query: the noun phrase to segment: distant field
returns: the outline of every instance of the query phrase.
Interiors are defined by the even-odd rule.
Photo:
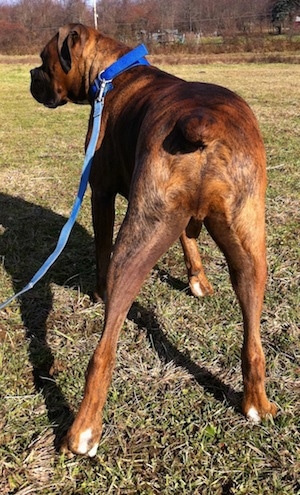
[[[55,442],[79,405],[83,388],[85,368],[102,330],[103,310],[102,304],[92,305],[89,297],[94,285],[94,262],[89,193],[86,198],[76,227],[61,258],[35,289],[0,313],[0,494],[111,495],[192,495],[300,495],[300,336],[299,319],[300,295],[300,217],[299,213],[300,185],[299,136],[300,66],[295,64],[201,64],[161,66],[181,77],[226,85],[245,97],[258,117],[265,141],[268,158],[267,228],[269,276],[261,327],[267,362],[267,392],[279,407],[278,417],[257,427],[249,424],[240,413],[241,383],[240,351],[242,340],[241,316],[231,287],[224,258],[204,231],[199,241],[207,275],[214,287],[215,295],[198,301],[189,294],[181,250],[176,243],[161,259],[148,278],[130,312],[120,338],[117,365],[105,410],[104,434],[97,455],[93,460],[77,457],[66,459],[55,452]],[[29,61],[2,59],[0,65],[1,92],[0,119],[0,302],[24,286],[52,250],[73,202],[81,169],[88,108],[70,105],[51,111],[37,104],[29,94]],[[121,222],[127,204],[120,197],[117,206],[116,232]]]

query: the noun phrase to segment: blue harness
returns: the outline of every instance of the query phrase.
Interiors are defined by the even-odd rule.
[[[80,182],[76,198],[69,218],[61,230],[56,247],[52,253],[24,288],[0,305],[0,310],[4,308],[14,300],[33,288],[37,282],[41,279],[57,259],[63,250],[67,242],[79,212],[86,189],[100,130],[102,113],[104,104],[104,97],[113,87],[112,81],[117,76],[129,69],[138,65],[150,65],[148,61],[144,58],[148,53],[144,44],[139,46],[127,53],[99,74],[90,88],[89,94],[94,101],[93,122],[92,134],[87,148],[81,174]]]

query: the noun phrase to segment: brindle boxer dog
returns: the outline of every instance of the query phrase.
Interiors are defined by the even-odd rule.
[[[260,321],[266,277],[265,215],[266,165],[265,150],[256,119],[247,104],[237,94],[217,85],[184,81],[152,66],[137,66],[122,73],[113,82],[114,88],[106,95],[100,134],[90,176],[92,195],[92,208],[97,257],[97,295],[106,301],[105,323],[101,339],[89,363],[83,399],[78,413],[62,444],[62,451],[95,456],[102,429],[102,412],[113,371],[119,333],[128,311],[146,276],[163,253],[179,238],[183,248],[191,290],[196,295],[203,295],[213,291],[204,274],[196,242],[203,223],[226,257],[232,284],[240,304],[244,323],[244,339],[242,353],[242,366],[244,386],[243,413],[253,421],[276,412],[276,406],[268,401],[265,391],[265,361],[260,338]],[[41,52],[42,65],[32,70],[31,92],[35,98],[49,108],[55,108],[68,102],[93,104],[89,97],[89,88],[98,74],[131,48],[83,25],[71,24],[61,28]],[[128,208],[111,256],[115,197],[118,192],[128,199]],[[91,133],[91,117],[87,137],[87,143]]]

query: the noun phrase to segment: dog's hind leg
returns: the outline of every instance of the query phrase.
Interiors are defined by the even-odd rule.
[[[205,224],[209,232],[224,253],[228,264],[232,284],[237,296],[242,311],[244,324],[244,339],[242,351],[242,365],[244,389],[244,394],[242,406],[243,413],[251,420],[257,422],[268,414],[275,415],[276,411],[276,406],[268,401],[265,390],[265,360],[260,337],[260,320],[264,295],[266,276],[267,271],[266,264],[265,232],[264,227],[264,210],[259,198],[255,197],[248,200],[239,215],[229,223],[225,217],[207,218]]]
[[[178,238],[188,222],[188,219],[175,212],[168,220],[155,220],[146,217],[140,218],[129,204],[129,209],[119,233],[108,272],[106,310],[104,328],[100,341],[89,363],[83,399],[74,422],[62,443],[61,450],[66,453],[71,452],[95,456],[102,430],[102,413],[111,379],[116,357],[117,342],[121,328],[128,311],[146,276],[159,258]]]
[[[183,249],[185,262],[187,268],[189,284],[191,291],[194,296],[200,297],[211,294],[213,293],[213,289],[206,277],[204,271],[196,240],[201,232],[202,222],[192,218],[191,219],[187,227],[180,237],[180,241]]]
[[[92,215],[95,240],[96,260],[96,289],[94,292],[94,296],[95,300],[105,299],[107,273],[112,251],[113,237],[113,231],[115,215],[115,195],[107,196],[99,194],[96,191],[92,190],[92,196],[91,200],[92,206]]]

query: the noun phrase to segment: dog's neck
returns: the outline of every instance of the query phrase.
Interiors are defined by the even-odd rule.
[[[148,52],[145,46],[141,44],[118,58],[116,60],[97,76],[90,88],[89,93],[92,100],[96,98],[102,99],[106,93],[112,89],[115,78],[119,76],[123,73],[134,67],[142,65],[146,66],[150,65],[145,56]]]
[[[86,67],[85,76],[85,86],[86,94],[88,95],[90,87],[100,72],[101,72],[112,64],[122,56],[132,50],[127,45],[117,41],[96,31],[95,30],[96,35],[90,42],[93,46],[92,54],[89,59],[88,64]]]

